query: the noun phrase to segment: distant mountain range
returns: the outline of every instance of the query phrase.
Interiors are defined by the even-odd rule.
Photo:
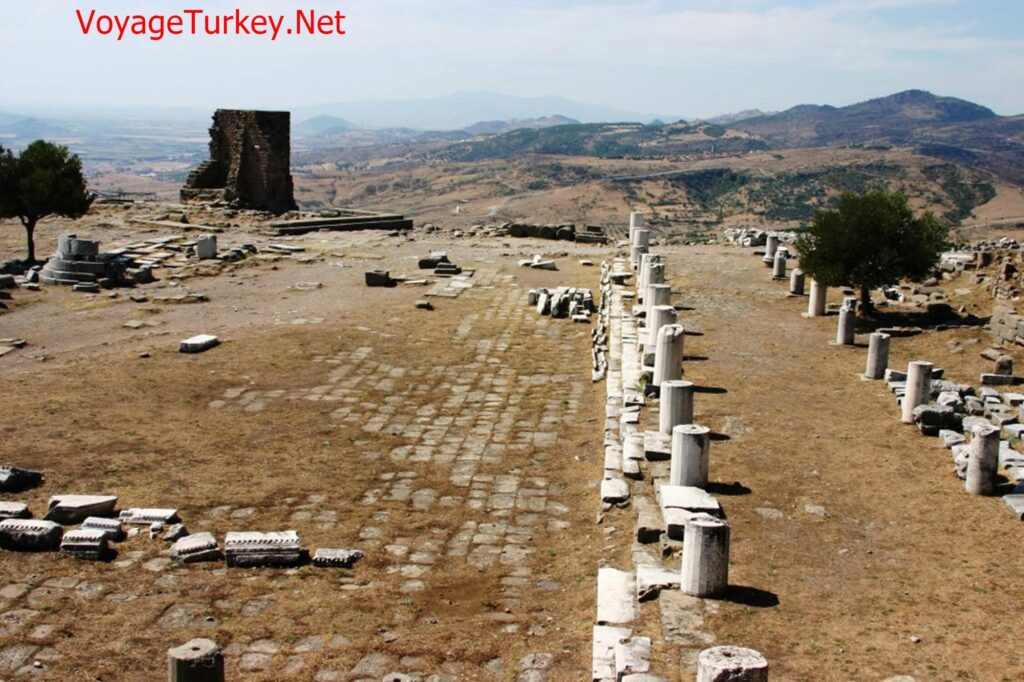
[[[514,130],[529,129],[540,129],[563,125],[579,124],[580,121],[560,115],[554,115],[537,118],[504,120],[484,121],[465,127],[463,131],[472,135],[488,135],[503,134]]]
[[[515,119],[540,119],[557,114],[583,123],[624,121],[649,122],[659,118],[657,115],[585,103],[555,96],[533,97],[521,97],[489,92],[467,92],[463,91],[434,98],[410,100],[371,100],[347,103],[335,103],[293,109],[293,116],[302,119],[323,115],[340,117],[362,128],[412,128],[424,130],[461,130],[483,121],[505,121]]]
[[[953,97],[938,96],[922,90],[910,90],[844,107],[801,105],[782,112],[734,121],[729,126],[761,137],[773,148],[857,145],[910,146],[925,154],[989,170],[1015,182],[1024,184],[1024,116],[1001,117],[986,107]]]

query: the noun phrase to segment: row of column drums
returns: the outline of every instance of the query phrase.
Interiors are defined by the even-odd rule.
[[[682,380],[685,331],[671,302],[672,287],[666,282],[666,266],[660,255],[650,253],[650,231],[645,228],[642,214],[634,213],[630,217],[629,238],[632,268],[636,271],[636,298],[639,304],[633,313],[644,316],[646,323],[639,336],[643,366],[651,371],[651,382],[659,398],[658,428],[660,438],[671,438],[671,456],[668,486],[707,489],[709,481],[710,428],[694,423],[694,383]],[[686,522],[681,565],[680,588],[684,593],[703,598],[723,597],[728,589],[730,526],[726,520],[706,513],[694,513]],[[716,647],[702,652],[698,659],[698,682],[768,682],[768,663],[759,652],[738,647]]]

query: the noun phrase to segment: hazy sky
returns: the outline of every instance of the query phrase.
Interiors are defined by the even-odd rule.
[[[577,0],[181,0],[0,0],[0,63],[4,63],[0,112],[42,107],[255,107],[279,109],[325,102],[432,97],[460,90],[488,90],[522,96],[555,95],[636,111],[679,116],[708,116],[747,108],[780,109],[800,103],[846,104],[913,87],[974,100],[1004,114],[1024,113],[1024,3],[1020,0]],[[286,37],[275,43],[260,37],[176,37],[160,42],[81,35],[74,10],[127,14],[180,12],[191,7],[206,11],[287,14],[290,22],[296,9],[340,10],[348,16],[346,37]]]

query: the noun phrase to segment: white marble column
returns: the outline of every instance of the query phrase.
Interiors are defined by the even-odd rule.
[[[856,311],[856,304],[857,302],[855,298],[846,298],[839,312],[837,327],[836,345],[853,345],[855,341]]]
[[[659,432],[665,436],[672,436],[673,427],[683,424],[692,424],[694,419],[694,383],[677,379],[661,382],[659,396]]]
[[[681,589],[684,593],[701,598],[722,596],[727,591],[728,585],[730,529],[726,521],[704,514],[698,514],[686,522],[682,556],[681,575]]]
[[[644,214],[637,212],[631,212],[629,219],[629,235],[630,243],[632,243],[634,232],[638,229],[643,229],[645,226]]]
[[[695,424],[684,424],[673,427],[670,469],[670,485],[698,487],[704,490],[708,486],[709,467],[710,428]]]
[[[977,425],[972,430],[972,439],[969,445],[969,455],[965,485],[966,492],[975,495],[994,495],[996,491],[996,478],[999,465],[1000,429],[992,425]]]
[[[656,306],[671,305],[671,286],[664,283],[649,283],[645,291],[643,304],[646,311],[646,316],[650,316],[651,309]],[[653,343],[653,337],[651,342]]]
[[[827,303],[827,287],[820,284],[816,280],[812,278],[810,286],[809,304],[807,317],[816,317],[825,315]]]
[[[805,285],[805,276],[802,270],[795,267],[790,276],[790,294],[800,296],[804,295]]]
[[[888,365],[890,342],[890,335],[879,332],[875,332],[870,335],[866,370],[864,376],[869,379],[876,380],[880,380],[884,378]]]
[[[788,254],[787,249],[780,248],[775,253],[773,265],[773,279],[785,279],[787,266]]]
[[[768,264],[773,264],[777,250],[779,246],[779,239],[777,235],[773,234],[769,234],[766,238],[766,249],[765,254],[763,257],[763,261]]]
[[[657,305],[649,308],[646,320],[646,326],[644,330],[646,334],[644,343],[645,345],[646,353],[653,353],[656,347],[658,334],[663,326],[676,324],[677,320],[677,314],[673,306],[667,305]]]
[[[901,407],[901,421],[906,424],[914,424],[913,413],[914,409],[920,405],[927,403],[930,397],[931,377],[933,367],[932,363],[923,361],[914,361],[909,363],[907,373],[906,388]]]
[[[652,385],[660,387],[661,383],[672,380],[680,380],[682,372],[682,362],[684,343],[684,331],[682,325],[666,325],[659,330],[655,350],[655,361]]]

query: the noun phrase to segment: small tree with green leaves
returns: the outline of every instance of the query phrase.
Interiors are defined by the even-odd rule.
[[[66,147],[40,140],[30,144],[17,158],[11,151],[0,148],[0,218],[19,218],[26,231],[29,263],[36,262],[34,232],[38,221],[52,214],[74,219],[80,218],[87,212],[95,196],[88,192],[82,172],[81,161],[77,155],[71,155]]]
[[[862,195],[847,193],[842,196],[836,209],[818,211],[809,229],[798,237],[796,247],[799,252],[801,269],[823,285],[832,286],[851,285],[859,288],[862,314],[872,312],[871,289],[904,279],[919,280],[928,276],[935,268],[943,251],[948,247],[949,228],[930,212],[916,216],[902,193],[876,191]]]

